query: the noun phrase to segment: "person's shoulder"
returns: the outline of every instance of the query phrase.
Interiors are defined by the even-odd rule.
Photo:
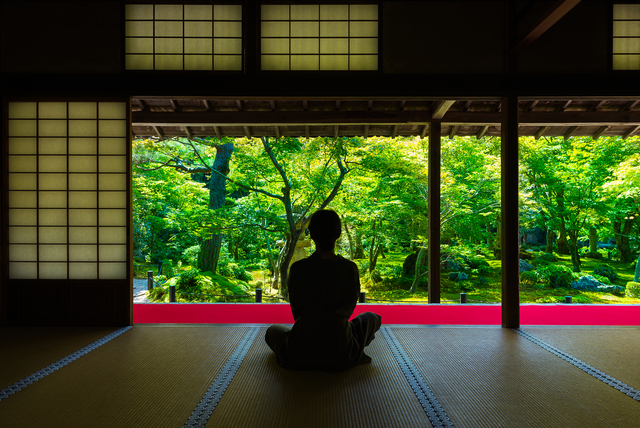
[[[339,258],[340,262],[341,263],[354,269],[358,269],[356,263],[351,260],[347,259],[340,255],[336,256]]]

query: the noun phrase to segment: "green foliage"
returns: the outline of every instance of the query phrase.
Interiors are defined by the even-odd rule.
[[[595,274],[591,275],[597,280],[602,283],[604,284],[611,285],[611,281],[608,277]]]
[[[165,277],[170,278],[174,276],[175,276],[174,268],[173,265],[173,261],[170,259],[164,259],[162,262],[162,273]]]
[[[522,285],[529,286],[533,286],[538,283],[539,277],[539,275],[537,271],[526,271],[520,273],[520,282]]]
[[[607,278],[611,281],[615,281],[619,277],[614,268],[606,264],[601,264],[597,266],[596,266],[593,272],[596,275],[602,276]]]
[[[640,283],[631,281],[626,283],[625,297],[637,298],[640,298]]]
[[[563,265],[549,265],[547,266],[540,267],[536,270],[541,280],[546,283],[552,288],[568,288],[570,285],[576,278],[571,268]]]
[[[544,253],[537,258],[539,260],[543,260],[549,262],[555,262],[557,261],[557,257],[552,254],[548,253]]]
[[[185,249],[182,254],[183,258],[191,265],[197,265],[198,255],[200,251],[200,245],[195,245]]]

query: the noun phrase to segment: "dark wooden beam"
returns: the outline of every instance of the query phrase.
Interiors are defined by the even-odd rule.
[[[420,136],[421,138],[425,138],[426,135],[429,130],[429,128],[430,124],[425,124],[421,132]]]
[[[238,109],[238,111],[243,111],[243,108],[241,100],[236,100],[236,105]]]
[[[214,126],[214,131],[218,139],[220,140],[222,139],[222,135],[221,132],[220,127],[216,126]]]
[[[454,125],[450,127],[450,131],[448,135],[449,140],[450,139],[453,139],[459,128],[459,126],[458,125]]]
[[[306,100],[301,101],[303,102],[303,110],[305,110],[305,112],[308,108],[308,101]]]
[[[428,170],[428,272],[428,303],[440,303],[441,299],[440,293],[441,289],[440,278],[441,267],[440,244],[440,175],[441,153],[441,123],[434,122],[430,124],[429,143]]]
[[[273,100],[271,100],[269,101],[270,105],[272,111],[275,111],[276,109],[275,101]]]
[[[207,100],[203,100],[204,105],[207,111],[210,111],[211,109],[210,102]]]
[[[252,138],[252,136],[251,131],[249,126],[245,125],[244,128],[245,134],[248,139]]]
[[[528,111],[532,111],[538,103],[540,101],[535,100],[531,102],[528,108]]]
[[[606,126],[602,126],[593,134],[592,139],[596,140],[610,127]]]
[[[161,141],[165,139],[165,137],[163,132],[161,128],[162,127],[157,126],[153,126],[153,128],[157,135]]]
[[[305,134],[306,138],[310,138],[310,134],[309,127],[307,124],[305,127]]]
[[[523,35],[510,50],[508,54],[516,54],[520,53],[543,34],[564,16],[580,2],[580,0],[557,0],[551,7],[535,20],[531,27],[526,30]]]
[[[345,125],[362,125],[366,124],[395,125],[413,124],[424,125],[433,120],[429,111],[410,110],[400,111],[395,110],[385,111],[377,110],[373,111],[211,111],[189,112],[162,112],[136,111],[132,112],[132,121],[133,125],[200,126],[242,126],[247,125],[256,126]],[[640,123],[640,111],[525,111],[520,114],[520,124],[531,126],[621,126]],[[500,112],[448,111],[440,121],[447,124],[486,126],[500,126]]]
[[[479,139],[480,139],[484,136],[487,131],[489,127],[490,126],[482,126],[479,130],[477,134],[476,133],[476,138]]]
[[[519,210],[518,206],[519,196],[518,180],[519,176],[518,133],[518,98],[514,95],[503,98],[502,103],[503,107],[502,114],[501,139],[501,249],[502,289],[502,327],[509,328],[519,328],[520,324],[519,315]]]
[[[563,136],[563,139],[566,140],[572,136],[578,128],[578,126],[571,126],[568,130]]]
[[[369,129],[369,125],[367,123],[365,126],[364,124],[364,129],[363,136],[364,138],[368,138]]]
[[[398,126],[399,125],[393,125],[392,129],[391,138],[395,138],[397,136]]]
[[[185,126],[184,128],[188,138],[192,140],[194,139],[194,136],[189,126]]]
[[[435,101],[431,109],[432,118],[437,120],[442,119],[449,109],[455,102],[454,100],[447,100],[445,101]]]
[[[640,129],[640,125],[636,125],[636,126],[631,127],[625,132],[623,136],[622,135],[623,140],[625,140],[630,136]]]
[[[177,111],[181,111],[180,110],[179,106],[175,100],[171,99],[169,101],[174,111],[179,112]]]
[[[340,100],[336,100],[335,103],[335,107],[336,111],[339,111],[341,107],[341,102]]]
[[[335,125],[334,132],[334,138],[338,138],[339,134],[339,125]]]
[[[535,140],[538,140],[548,128],[547,126],[543,126],[539,128],[539,129],[534,136]]]
[[[279,126],[274,126],[275,134],[276,138],[280,138],[280,135]]]
[[[147,111],[148,109],[146,104],[143,99],[138,99],[136,100],[142,111]]]

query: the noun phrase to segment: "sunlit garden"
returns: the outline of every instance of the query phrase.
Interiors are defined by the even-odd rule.
[[[306,226],[314,211],[325,208],[336,210],[342,218],[343,233],[338,243],[338,253],[356,262],[368,302],[428,302],[428,244],[427,237],[428,140],[416,138],[230,138],[135,139],[133,146],[133,196],[134,254],[136,278],[145,279],[152,270],[154,287],[146,297],[153,302],[169,301],[169,286],[174,285],[178,302],[253,302],[258,288],[266,302],[287,301],[288,266],[314,251]],[[572,295],[573,303],[640,303],[640,138],[520,138],[520,302],[525,303],[557,303]],[[457,303],[464,292],[470,303],[499,303],[501,299],[500,138],[457,137],[442,140],[441,193],[441,296],[443,303]]]

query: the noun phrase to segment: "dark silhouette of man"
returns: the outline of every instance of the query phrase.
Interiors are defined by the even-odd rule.
[[[295,323],[292,329],[282,325],[273,325],[267,331],[265,339],[270,348],[274,351],[278,363],[282,368],[302,370],[319,370],[337,372],[345,370],[357,364],[371,362],[371,358],[364,353],[364,349],[374,338],[375,333],[381,326],[381,316],[371,312],[360,314],[350,321],[360,293],[360,286],[358,269],[355,263],[335,254],[335,244],[341,233],[341,219],[335,211],[327,210],[320,210],[312,215],[308,228],[317,250],[309,257],[298,261],[291,266],[288,285],[290,302]]]

